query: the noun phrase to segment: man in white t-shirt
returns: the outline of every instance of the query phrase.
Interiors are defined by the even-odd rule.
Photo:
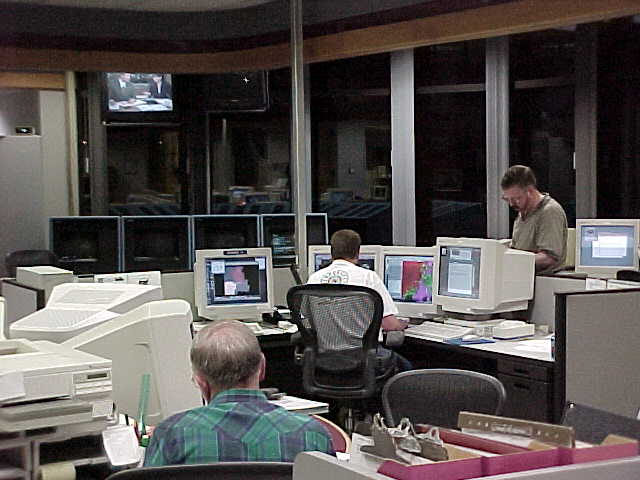
[[[331,238],[331,248],[332,262],[328,267],[318,270],[310,276],[307,283],[312,284],[330,283],[369,287],[379,293],[383,301],[382,331],[401,331],[407,327],[407,323],[395,317],[398,311],[389,292],[376,272],[359,266],[358,261],[361,242],[359,234],[352,230],[345,229],[335,232]],[[378,347],[378,356],[393,356],[399,371],[403,371],[412,369],[411,363],[403,357],[382,347]]]

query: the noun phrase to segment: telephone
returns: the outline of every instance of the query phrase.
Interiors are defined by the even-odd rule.
[[[518,339],[533,336],[535,332],[535,325],[518,320],[504,320],[493,327],[493,331],[492,334],[493,338],[505,340],[508,339]]]

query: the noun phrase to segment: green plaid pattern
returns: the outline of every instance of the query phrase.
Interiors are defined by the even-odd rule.
[[[220,393],[206,406],[175,414],[162,422],[155,430],[145,456],[144,466],[157,466],[175,464],[196,464],[226,461],[266,461],[293,462],[296,455],[302,451],[317,451],[334,454],[330,436],[321,424],[307,415],[295,414],[268,402],[266,396],[258,390],[231,389]]]

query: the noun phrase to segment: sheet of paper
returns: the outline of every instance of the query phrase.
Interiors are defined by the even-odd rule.
[[[142,449],[139,445],[133,426],[121,425],[108,428],[102,432],[103,441],[106,453],[112,465],[119,466],[136,464],[140,461],[142,454]]]

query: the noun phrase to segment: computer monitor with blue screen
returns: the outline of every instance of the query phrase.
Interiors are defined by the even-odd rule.
[[[330,245],[312,245],[308,247],[308,258],[309,274],[313,273],[330,265],[332,261]],[[373,271],[379,274],[381,273],[380,252],[382,247],[378,245],[361,245],[358,265]]]
[[[485,315],[503,312],[527,310],[528,302],[533,296],[535,272],[535,253],[508,248],[502,241],[490,239],[438,237],[436,244],[437,249],[435,275],[437,283],[437,292],[434,296],[435,303],[441,306],[443,311],[472,315]]]
[[[270,248],[249,248],[240,249],[197,250],[194,268],[194,283],[197,309],[200,317],[215,320],[259,320],[262,313],[271,312],[273,304],[272,256]]]
[[[640,219],[577,219],[576,224],[576,246],[575,271],[595,276],[609,278],[615,278],[617,270],[637,270],[639,266],[638,250],[640,226]]]
[[[431,316],[438,313],[437,305],[433,301],[434,286],[438,283],[434,281],[434,272],[436,247],[423,247],[383,246],[381,252],[384,283],[399,311],[399,315],[415,317]]]

